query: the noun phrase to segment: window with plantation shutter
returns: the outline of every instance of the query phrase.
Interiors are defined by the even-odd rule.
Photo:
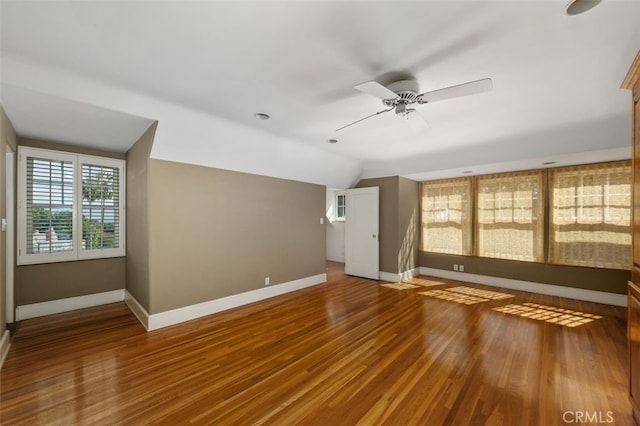
[[[123,160],[81,155],[19,146],[18,155],[18,264],[32,264],[105,257],[124,256],[124,177],[125,165]]]
[[[120,177],[119,168],[93,164],[82,164],[82,233],[85,250],[97,250],[109,248],[118,248],[120,244],[119,237],[120,217],[119,210],[120,200],[119,187]]]
[[[422,210],[421,218],[422,228],[421,251],[462,255],[471,255],[472,222],[471,215],[471,178],[462,178],[460,179],[451,179],[423,182],[421,186]]]
[[[73,165],[72,158],[62,155],[55,158],[26,157],[26,233],[27,241],[32,243],[25,246],[26,254],[43,254],[73,252],[74,248],[72,219],[73,213]]]
[[[619,269],[630,269],[631,259],[631,161],[614,162],[550,169],[550,214],[551,218],[550,235],[550,262],[558,264]]]
[[[544,192],[545,170],[540,170],[498,174],[477,177],[476,195],[477,199],[476,210],[476,243],[479,256],[506,259],[535,262],[544,262]]]

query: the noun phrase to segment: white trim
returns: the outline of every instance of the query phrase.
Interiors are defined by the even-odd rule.
[[[413,269],[406,271],[402,273],[392,273],[381,271],[379,271],[379,279],[383,281],[392,282],[400,282],[414,277],[420,275],[420,268],[418,267]]]
[[[6,329],[0,341],[0,371],[2,367],[10,348],[10,332]]]
[[[126,304],[139,321],[148,332],[149,330],[149,321],[150,315],[143,306],[139,303],[136,298],[127,291],[129,290],[125,290],[125,296],[124,300]]]
[[[5,147],[7,151],[5,155],[5,190],[6,196],[5,209],[6,213],[5,246],[5,262],[6,266],[5,277],[5,318],[7,323],[13,323],[15,315],[14,276],[15,254],[15,197],[14,193],[15,183],[15,153],[9,144],[5,142]]]
[[[562,297],[599,303],[623,307],[627,307],[627,295],[591,290],[547,284],[496,277],[444,270],[440,269],[421,267],[419,272],[423,275],[426,275],[463,281],[480,284],[500,287],[542,294]]]
[[[183,307],[159,313],[149,315],[143,307],[130,295],[127,304],[145,328],[150,331],[173,325],[244,305],[322,283],[326,282],[327,278],[326,273],[320,274],[247,292],[229,296],[193,305]]]
[[[42,316],[60,313],[94,306],[123,301],[125,293],[124,289],[120,289],[111,291],[50,301],[20,306],[16,307],[16,318],[18,321]]]

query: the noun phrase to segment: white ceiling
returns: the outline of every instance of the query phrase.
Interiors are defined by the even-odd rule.
[[[162,158],[346,187],[359,177],[402,175],[414,178],[451,176],[470,171],[539,167],[540,160],[566,162],[628,157],[630,140],[630,94],[618,87],[640,46],[640,1],[606,1],[583,15],[568,18],[562,12],[567,0],[555,1],[450,1],[153,2],[35,2],[1,1],[2,104],[19,134],[120,150],[128,149],[152,119],[160,122],[152,156]],[[423,92],[486,77],[493,78],[494,91],[417,107],[432,128],[416,135],[391,112],[336,133],[334,129],[384,108],[380,101],[354,90],[353,85],[374,79],[386,83],[395,71],[415,75]],[[255,112],[269,113],[273,119],[259,122],[252,117]],[[338,138],[339,144],[327,144],[328,138]],[[104,132],[117,125],[119,132]]]

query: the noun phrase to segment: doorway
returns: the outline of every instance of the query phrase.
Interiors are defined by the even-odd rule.
[[[369,187],[347,190],[346,196],[347,214],[345,224],[345,274],[353,275],[378,280],[379,276],[379,187]]]

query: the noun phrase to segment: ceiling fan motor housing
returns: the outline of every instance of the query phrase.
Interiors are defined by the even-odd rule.
[[[394,82],[387,86],[388,89],[397,94],[398,97],[394,99],[387,99],[382,101],[385,106],[392,107],[396,107],[396,114],[400,115],[405,113],[406,105],[416,103],[419,92],[419,87],[416,80],[400,80],[395,82]],[[397,111],[400,105],[405,105],[401,112]]]

